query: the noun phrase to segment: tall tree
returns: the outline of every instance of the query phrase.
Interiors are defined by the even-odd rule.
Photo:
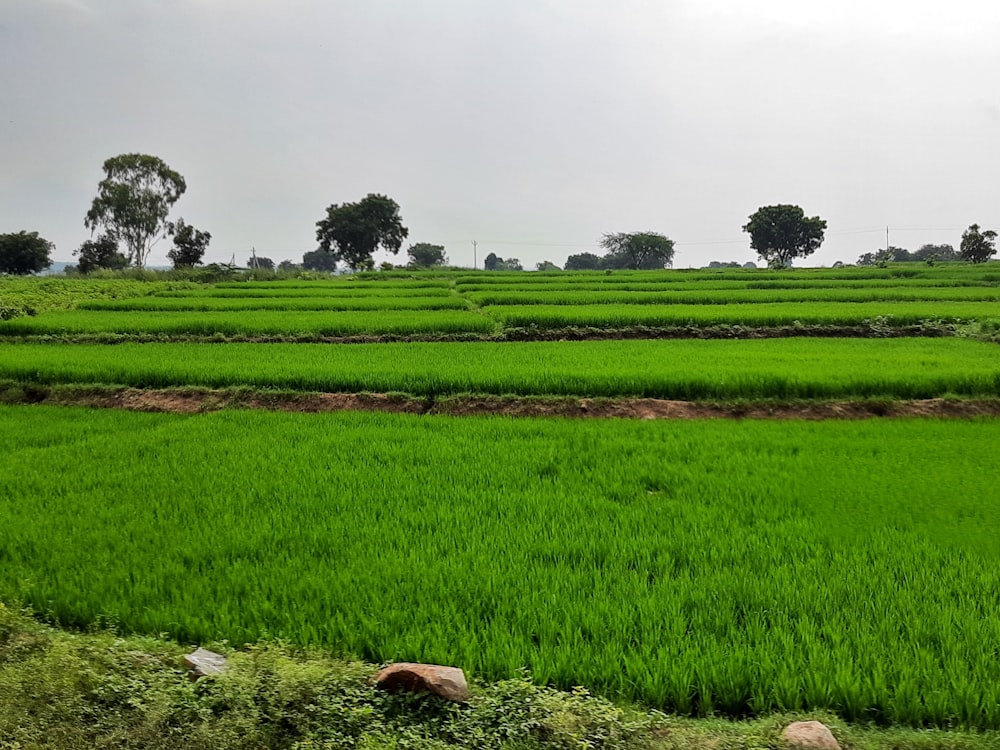
[[[167,217],[172,206],[186,190],[186,183],[183,177],[158,157],[144,154],[132,153],[110,158],[103,163],[105,178],[99,183],[98,194],[85,218],[85,224],[92,232],[101,226],[117,242],[124,243],[128,262],[142,268],[154,243],[168,232]]]
[[[995,243],[997,232],[990,230],[980,231],[979,224],[972,224],[962,235],[960,250],[960,255],[962,259],[975,263],[987,262],[996,252]]]
[[[668,268],[672,263],[674,252],[674,242],[661,234],[653,232],[637,232],[635,233],[624,233],[604,234],[600,244],[608,251],[602,265],[609,268],[654,269]]]
[[[25,275],[42,271],[51,265],[51,253],[54,248],[54,244],[39,236],[37,232],[20,231],[16,233],[0,234],[0,274]]]
[[[408,236],[408,229],[402,224],[398,203],[384,195],[370,194],[357,203],[334,204],[328,207],[326,217],[317,222],[317,237],[321,250],[331,253],[335,260],[345,262],[353,270],[374,268],[373,253],[380,248],[397,255],[404,239]]]
[[[564,265],[565,271],[588,270],[599,270],[602,266],[601,258],[597,254],[587,252],[569,255]]]
[[[783,204],[762,207],[749,216],[749,222],[741,229],[751,235],[751,248],[772,267],[789,267],[795,258],[808,256],[817,250],[823,241],[827,222],[817,217],[807,218],[799,206]]]
[[[102,234],[95,240],[85,240],[73,254],[79,256],[78,268],[80,273],[87,274],[99,269],[119,270],[125,268],[128,264],[127,258],[119,251],[118,244],[112,237],[106,234]]]
[[[441,266],[447,263],[447,259],[444,246],[427,243],[417,243],[412,245],[408,248],[407,253],[410,258],[411,265],[421,267]]]
[[[304,269],[314,271],[335,272],[337,269],[337,261],[332,254],[321,249],[317,249],[303,254],[302,265]]]
[[[181,218],[175,223],[168,224],[168,232],[173,235],[173,248],[167,253],[167,257],[171,260],[175,268],[191,268],[201,263],[211,238],[211,233],[201,231],[188,224]]]

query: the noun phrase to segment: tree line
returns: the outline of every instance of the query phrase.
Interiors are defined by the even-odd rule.
[[[155,243],[169,236],[173,244],[167,255],[176,269],[200,266],[212,236],[182,220],[169,221],[169,212],[187,189],[185,178],[157,156],[133,153],[108,158],[103,165],[104,175],[83,224],[92,234],[75,252],[81,274],[100,269],[143,268]],[[399,205],[389,197],[373,193],[358,201],[331,205],[316,225],[317,249],[304,254],[301,269],[334,272],[341,262],[353,271],[374,269],[373,255],[380,250],[397,255],[410,231],[403,225]],[[773,268],[791,267],[793,260],[811,255],[823,243],[827,222],[817,216],[807,217],[800,206],[781,204],[760,207],[742,228],[759,257]],[[599,241],[605,255],[585,252],[568,256],[565,270],[661,269],[673,266],[674,242],[659,232],[605,233]],[[896,261],[922,260],[929,261],[962,259],[979,264],[994,256],[997,233],[972,224],[963,234],[958,253],[949,245],[926,245],[913,253],[895,246],[861,255],[858,265],[880,265]],[[35,232],[0,233],[0,274],[28,274],[49,268],[54,245]],[[422,242],[408,246],[409,267],[434,267],[448,263],[443,246]],[[519,260],[488,254],[484,263],[485,270],[524,270]],[[275,270],[274,260],[253,253],[246,264],[249,269]],[[537,270],[558,270],[557,265],[546,260],[536,265]],[[277,270],[298,269],[291,261],[282,261]]]

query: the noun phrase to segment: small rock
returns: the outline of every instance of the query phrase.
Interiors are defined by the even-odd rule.
[[[839,744],[828,727],[819,721],[802,721],[789,724],[783,732],[782,737],[790,748],[798,750],[840,750]]]
[[[462,703],[468,701],[470,694],[464,673],[460,668],[428,664],[408,663],[396,663],[383,668],[375,677],[376,687],[393,692],[429,692],[451,701]]]
[[[227,665],[225,657],[220,654],[199,647],[196,651],[185,656],[184,660],[195,678],[220,674],[225,670]]]

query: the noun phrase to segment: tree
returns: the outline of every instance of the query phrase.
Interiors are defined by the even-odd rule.
[[[760,257],[768,262],[769,266],[778,268],[790,266],[794,258],[808,256],[817,250],[823,241],[827,222],[818,217],[806,218],[802,209],[795,205],[780,204],[762,207],[748,217],[750,221],[741,229],[751,235],[751,248],[757,251]]]
[[[587,270],[597,270],[601,269],[601,258],[594,253],[586,252],[582,252],[584,253],[569,255],[563,267],[566,271]]]
[[[54,244],[39,236],[37,232],[20,231],[16,233],[0,234],[0,274],[25,275],[39,272],[51,266],[51,253],[54,249]]]
[[[911,258],[916,261],[939,260],[943,261],[958,260],[959,256],[952,245],[948,244],[925,244],[911,254]]]
[[[561,271],[561,269],[555,264],[547,260],[536,263],[535,271]]]
[[[303,268],[307,270],[327,272],[335,272],[337,269],[337,261],[331,253],[320,249],[303,253],[302,264]]]
[[[410,258],[410,265],[421,267],[428,267],[444,265],[447,261],[444,246],[427,243],[418,243],[412,245],[408,248],[407,253]]]
[[[247,268],[253,270],[267,270],[272,271],[275,269],[275,265],[272,259],[262,256],[253,255],[247,261]]]
[[[963,233],[960,248],[960,258],[975,263],[987,262],[996,252],[995,243],[997,232],[990,230],[981,231],[978,224],[973,224]]]
[[[128,264],[128,260],[119,250],[117,242],[110,236],[102,233],[96,240],[85,240],[73,254],[79,256],[78,268],[80,273],[87,274],[99,269],[119,270],[125,268]]]
[[[211,238],[211,233],[200,231],[185,223],[182,218],[175,223],[168,224],[168,232],[173,235],[174,247],[167,253],[167,257],[171,260],[175,268],[191,268],[200,264]]]
[[[381,248],[394,254],[398,253],[403,241],[408,235],[408,229],[402,224],[398,204],[386,196],[370,193],[366,198],[356,203],[334,204],[328,207],[326,217],[316,223],[317,229],[316,235],[321,250],[331,253],[335,260],[345,262],[353,270],[374,268],[372,254]]]
[[[498,265],[503,263],[503,259],[492,252],[486,256],[484,263],[484,270],[491,271],[498,270]]]
[[[674,242],[663,235],[652,232],[638,232],[636,233],[625,233],[605,234],[599,244],[608,251],[603,264],[605,268],[662,269],[671,266],[674,253]]]
[[[299,265],[288,259],[280,261],[277,267],[278,271],[286,273],[296,273],[303,270],[303,266]]]
[[[167,216],[172,206],[186,190],[186,182],[182,176],[157,157],[143,154],[123,154],[104,161],[105,179],[99,183],[98,194],[85,218],[85,224],[92,232],[101,226],[117,242],[124,243],[128,262],[142,268],[154,243],[168,231]]]

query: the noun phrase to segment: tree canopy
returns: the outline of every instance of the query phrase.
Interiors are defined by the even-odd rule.
[[[441,266],[447,263],[447,259],[444,246],[427,243],[417,243],[410,246],[407,251],[411,265],[421,267]]]
[[[609,252],[603,260],[603,268],[652,269],[662,269],[672,266],[674,251],[674,242],[661,234],[653,232],[636,232],[634,233],[616,233],[603,235],[600,245]]]
[[[995,243],[997,232],[992,230],[980,231],[979,224],[972,224],[962,235],[960,247],[960,258],[975,263],[987,262],[996,252]]]
[[[373,253],[380,248],[397,255],[409,231],[402,223],[398,203],[384,195],[370,194],[357,203],[334,204],[328,207],[326,216],[316,223],[317,229],[316,236],[322,250],[331,254],[336,261],[343,261],[353,270],[374,268]]]
[[[42,271],[51,265],[51,253],[55,246],[36,232],[21,231],[16,233],[0,234],[0,274],[25,275]]]
[[[337,269],[337,261],[332,254],[321,249],[317,249],[303,254],[302,261],[302,267],[306,270],[328,272],[335,272]]]
[[[99,269],[121,270],[129,264],[127,258],[119,251],[118,244],[113,237],[103,233],[95,240],[85,240],[73,254],[79,256],[78,269],[80,273],[87,274]]]
[[[564,265],[564,269],[568,271],[585,270],[600,270],[602,267],[602,258],[595,254],[590,252],[584,252],[582,253],[569,255]]]
[[[172,206],[186,190],[186,183],[183,177],[159,158],[151,155],[132,153],[109,158],[104,163],[105,178],[99,183],[98,194],[85,218],[85,226],[93,231],[101,227],[117,242],[124,243],[128,262],[142,269],[153,245],[161,237],[166,235],[168,228],[167,217]]]
[[[819,248],[823,240],[827,222],[817,217],[807,218],[799,206],[784,204],[760,207],[749,218],[749,222],[741,229],[751,235],[751,248],[757,251],[760,257],[768,262],[769,266],[778,267],[790,266],[794,258],[809,256]]]
[[[175,268],[191,268],[201,263],[211,238],[211,233],[201,231],[188,224],[181,218],[175,223],[171,223],[168,227],[168,232],[173,235],[173,248],[167,253],[167,257],[171,260]]]
[[[253,255],[247,260],[247,268],[253,270],[266,270],[271,271],[275,270],[275,263],[271,258]]]

